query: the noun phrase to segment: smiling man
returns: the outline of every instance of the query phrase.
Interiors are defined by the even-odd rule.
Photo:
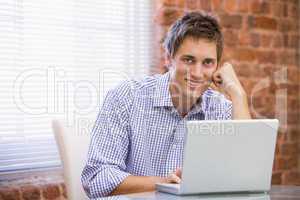
[[[87,163],[82,173],[82,181],[84,189],[90,198],[100,197],[110,195],[154,190],[156,182],[167,183],[176,183],[180,182],[186,124],[186,120],[211,120],[244,119],[250,118],[246,94],[237,77],[231,64],[227,63],[221,65],[220,61],[223,48],[223,39],[220,27],[216,19],[209,15],[198,12],[192,12],[186,14],[172,25],[163,43],[166,51],[166,61],[169,71],[162,75],[149,76],[142,81],[126,81],[108,93],[93,128]],[[218,88],[231,99],[228,99],[221,93],[211,88]]]

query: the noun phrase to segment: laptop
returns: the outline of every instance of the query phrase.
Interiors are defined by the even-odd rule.
[[[276,142],[278,127],[278,119],[255,119],[253,120],[241,120],[187,121],[187,135],[185,140],[184,156],[182,170],[182,179],[180,184],[167,184],[157,183],[155,188],[159,191],[179,195],[198,194],[221,193],[258,192],[265,192],[270,191],[272,171]]]

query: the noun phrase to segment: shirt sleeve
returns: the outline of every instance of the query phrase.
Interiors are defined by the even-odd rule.
[[[224,111],[225,109],[224,117],[225,115],[225,120],[231,120],[232,118],[232,102],[228,100],[226,100],[225,107]]]
[[[127,157],[129,143],[128,132],[128,122],[129,118],[128,113],[127,106],[120,102],[115,91],[111,91],[107,94],[92,131],[91,141],[89,149],[87,162],[83,170],[81,177],[82,184],[85,191],[90,198],[96,198],[106,196],[110,194],[126,177],[130,175],[129,173],[125,172],[126,166],[125,161]]]

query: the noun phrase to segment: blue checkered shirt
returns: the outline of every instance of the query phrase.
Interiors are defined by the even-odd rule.
[[[232,104],[219,92],[209,89],[204,92],[200,101],[192,107],[191,111],[183,118],[179,114],[173,105],[169,90],[170,72],[160,75],[150,76],[141,81],[125,81],[116,88],[108,92],[93,128],[91,142],[89,149],[87,163],[83,170],[81,179],[84,189],[90,198],[95,198],[109,195],[128,175],[145,176],[159,176],[164,177],[177,168],[182,166],[184,144],[184,140],[186,132],[186,120],[212,120],[231,119]]]

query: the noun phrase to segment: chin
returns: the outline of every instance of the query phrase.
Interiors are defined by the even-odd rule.
[[[193,97],[195,98],[199,98],[204,92],[207,88],[200,87],[202,88],[195,88],[197,89],[193,88],[189,88],[187,92],[187,96]]]

